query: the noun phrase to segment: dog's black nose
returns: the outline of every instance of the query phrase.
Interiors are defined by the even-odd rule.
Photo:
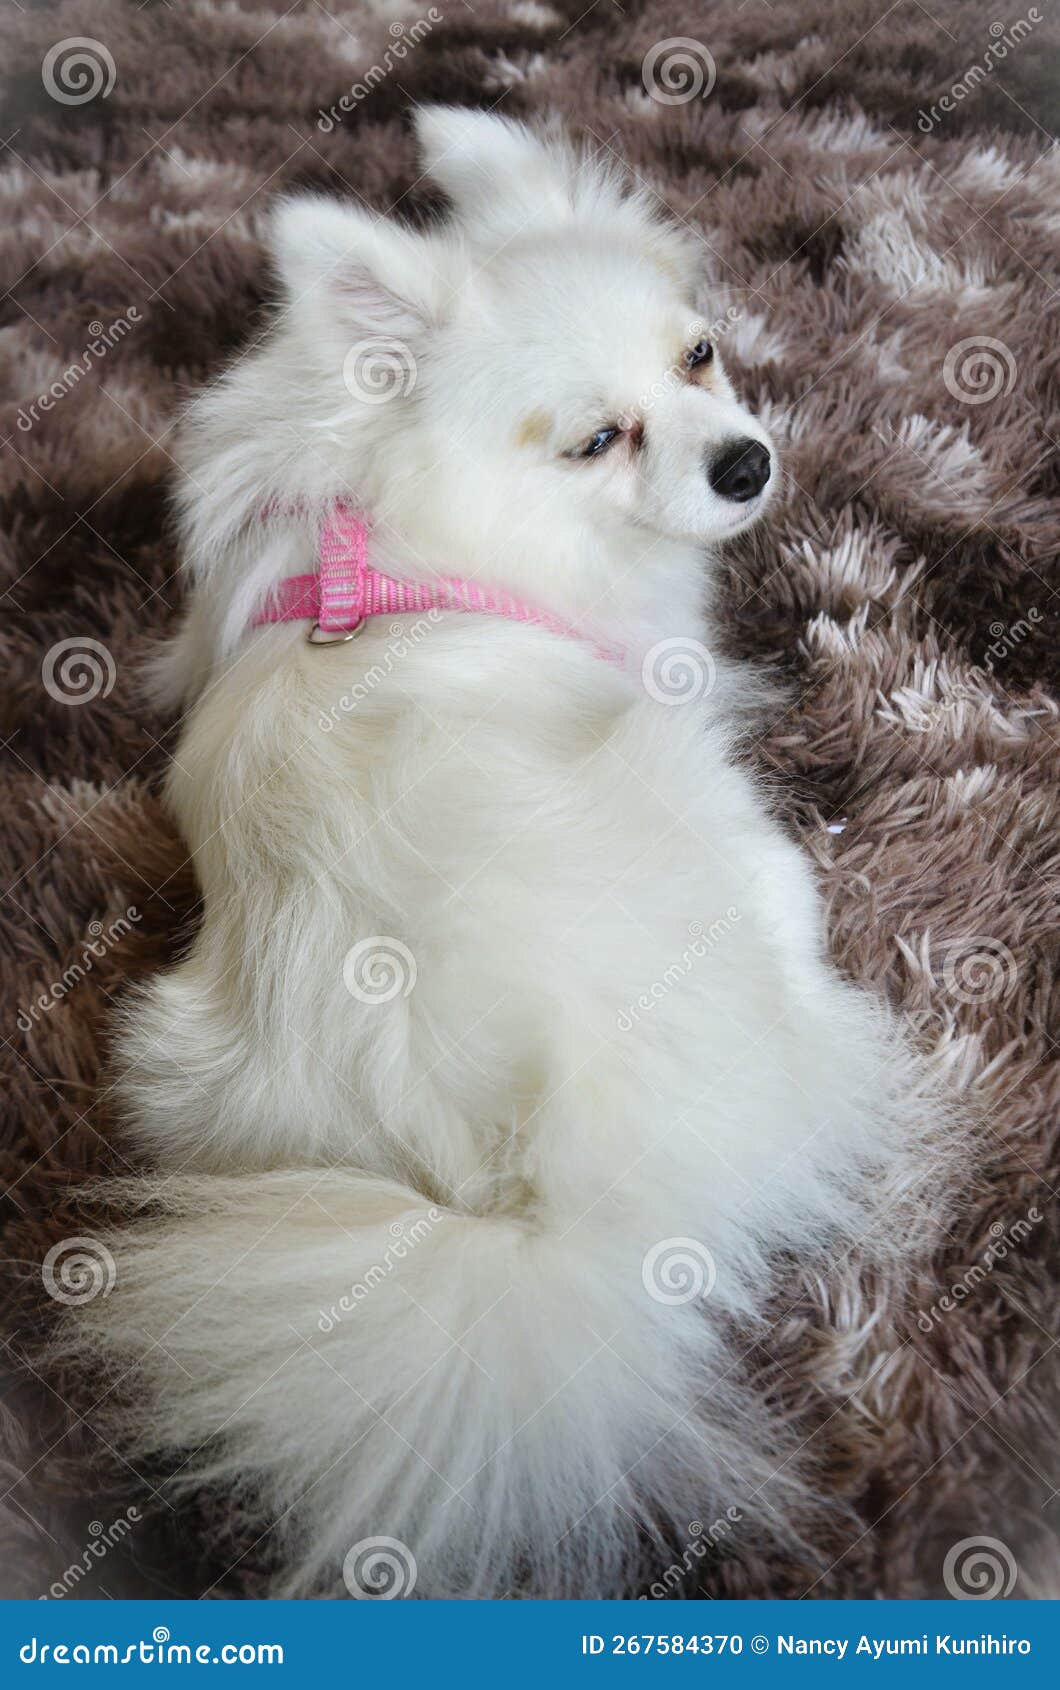
[[[736,502],[747,502],[760,493],[770,478],[771,468],[770,453],[762,444],[744,436],[725,445],[708,463],[707,470],[710,487],[720,495]]]

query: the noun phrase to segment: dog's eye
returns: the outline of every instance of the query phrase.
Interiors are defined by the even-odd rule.
[[[604,452],[619,435],[620,431],[617,427],[608,427],[596,431],[583,447],[578,455],[585,458],[594,457]]]
[[[705,339],[699,341],[687,351],[685,356],[686,368],[693,369],[709,363],[713,358],[713,346]]]

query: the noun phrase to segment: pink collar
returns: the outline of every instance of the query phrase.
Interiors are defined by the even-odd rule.
[[[450,576],[429,584],[406,581],[379,572],[367,562],[368,529],[363,519],[348,506],[337,502],[329,511],[322,526],[319,543],[319,567],[316,572],[290,576],[275,584],[253,625],[298,620],[312,621],[309,640],[323,645],[352,639],[369,617],[441,610],[485,613],[540,627],[558,636],[589,643],[602,659],[621,666],[623,652],[596,643],[556,616],[503,593],[493,593],[468,580]]]

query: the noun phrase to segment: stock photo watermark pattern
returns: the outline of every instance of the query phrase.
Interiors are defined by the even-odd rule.
[[[357,1313],[358,1306],[404,1262],[412,1251],[430,1236],[434,1228],[443,1218],[441,1211],[432,1205],[423,1215],[402,1217],[388,1225],[388,1241],[379,1260],[371,1265],[360,1279],[330,1307],[319,1311],[317,1329],[324,1335],[330,1334],[344,1317]]]
[[[989,41],[980,60],[969,66],[962,77],[926,111],[921,109],[917,116],[917,129],[924,134],[930,134],[940,122],[953,113],[999,66],[1003,66],[1010,52],[1022,45],[1042,21],[1042,13],[1037,6],[1029,8],[1025,16],[1008,25],[998,20],[989,26]]]
[[[983,1536],[964,1539],[952,1546],[946,1556],[943,1569],[943,1580],[951,1596],[958,1600],[993,1600],[1010,1596],[1019,1573],[1014,1556],[1006,1544],[997,1538]]]
[[[641,70],[644,88],[651,99],[664,106],[676,106],[709,96],[716,82],[717,68],[714,58],[706,46],[698,40],[685,37],[674,37],[655,43],[644,57]]]
[[[86,1577],[97,1571],[110,1550],[123,1543],[133,1529],[142,1522],[143,1516],[139,1507],[134,1504],[127,1506],[123,1514],[106,1524],[98,1520],[92,1521],[88,1528],[88,1540],[80,1557],[66,1568],[59,1578],[49,1586],[42,1599],[60,1600],[76,1592]]]
[[[1024,1216],[1018,1217],[1010,1223],[1000,1220],[993,1222],[989,1228],[990,1240],[977,1261],[971,1264],[926,1310],[922,1308],[917,1311],[916,1328],[923,1333],[931,1332],[946,1316],[959,1311],[962,1305],[1000,1264],[1019,1251],[1027,1238],[1044,1218],[1037,1206],[1031,1205]]]
[[[1055,625],[1042,480],[1052,403],[1042,337],[1056,280],[1048,256],[1055,148],[1032,69],[1051,33],[1049,6],[993,22],[906,1],[839,16],[813,5],[797,41],[761,6],[724,8],[709,21],[608,15],[609,38],[534,5],[505,21],[434,7],[351,33],[329,8],[265,7],[216,11],[190,65],[178,8],[162,7],[65,40],[47,15],[14,17],[10,67],[74,137],[106,115],[108,150],[86,185],[30,119],[4,142],[8,170],[27,172],[7,277],[16,368],[2,431],[15,511],[5,606],[28,617],[59,578],[66,602],[12,658],[16,695],[8,805],[30,816],[5,873],[6,913],[70,911],[52,982],[38,961],[12,984],[8,1020],[40,1045],[17,1076],[41,1098],[12,1164],[12,1202],[45,1216],[56,1176],[74,1183],[99,1163],[84,1104],[110,1083],[90,1061],[92,973],[137,976],[120,943],[135,926],[154,945],[195,919],[183,848],[150,793],[165,766],[158,747],[176,714],[122,699],[141,646],[173,631],[181,610],[176,557],[153,514],[174,471],[176,387],[212,378],[252,323],[261,298],[260,236],[270,199],[310,172],[336,193],[407,211],[417,174],[397,104],[469,98],[468,77],[497,76],[487,98],[542,117],[580,88],[579,139],[602,158],[630,159],[641,191],[670,198],[704,267],[707,333],[779,442],[786,484],[768,538],[731,548],[724,584],[725,645],[682,634],[655,642],[631,682],[673,720],[717,700],[722,651],[783,665],[792,692],[747,743],[794,829],[815,804],[832,830],[822,862],[844,969],[893,990],[896,1011],[961,1021],[942,1055],[989,1074],[994,1206],[968,1191],[979,1222],[936,1269],[934,1300],[896,1307],[837,1260],[802,1330],[863,1310],[839,1336],[869,1375],[897,1325],[941,1340],[957,1321],[983,1333],[983,1378],[956,1381],[985,1425],[952,1448],[937,1432],[951,1385],[926,1367],[887,1400],[890,1467],[823,1358],[804,1362],[785,1323],[766,1335],[780,1379],[808,1381],[827,1406],[808,1448],[823,1464],[848,1457],[859,1494],[880,1496],[879,1518],[836,1532],[824,1562],[793,1580],[792,1594],[859,1596],[882,1564],[887,1594],[944,1593],[954,1603],[1012,1598],[1043,1561],[1028,1535],[1060,1476],[1033,1444],[1010,1489],[979,1478],[1046,1408],[1050,1191],[1035,1181],[1047,1132],[1047,1052],[1039,979],[1049,943],[1041,913],[1055,876],[1057,718],[1027,677],[1044,668]],[[768,1593],[773,1572],[755,1550],[755,1498],[682,1516],[640,1598]],[[420,1001],[429,984],[428,951],[400,924],[397,934],[339,930],[327,988],[345,1012],[372,1020]],[[380,1248],[306,1308],[309,1343],[355,1327],[431,1249],[440,1207],[380,1227]],[[625,1050],[746,931],[747,910],[722,898],[698,917],[617,1016],[614,1041]],[[312,746],[361,726],[427,649],[438,616],[395,620],[372,660],[311,706]],[[726,1287],[725,1258],[704,1220],[702,1236],[645,1237],[630,1301],[708,1313]],[[110,1248],[70,1226],[30,1254],[28,1221],[15,1217],[15,1246],[51,1305],[97,1307],[122,1289]],[[414,337],[352,336],[333,356],[351,407],[383,407],[426,392],[430,371]],[[361,1537],[333,1567],[338,1594],[376,1602],[422,1596],[433,1572],[413,1535]],[[65,1552],[46,1542],[24,1588],[62,1602],[141,1525],[140,1505],[92,1521]],[[54,281],[90,253],[101,283],[71,323],[55,308]],[[951,1506],[964,1499],[914,1578],[910,1515]],[[157,62],[172,68],[175,99],[157,119],[129,103]],[[154,1663],[210,1646],[146,1623],[142,1643]],[[243,1541],[222,1553],[221,1594],[254,1589]],[[924,423],[905,455],[869,448],[873,425],[898,429],[911,416]],[[231,1512],[220,1499],[205,1506],[204,1541],[227,1546]],[[950,690],[920,691],[919,662],[958,665]],[[920,970],[896,978],[897,941],[922,939]],[[641,393],[641,412],[665,405],[681,374]],[[908,709],[874,714],[907,687]]]
[[[990,1003],[1011,993],[1016,983],[1017,963],[1012,951],[1000,940],[990,936],[972,936],[949,947],[942,963],[942,978],[946,991],[955,999],[965,1005]]]
[[[375,336],[358,342],[350,348],[343,363],[343,380],[350,397],[359,402],[374,405],[384,404],[396,397],[410,395],[416,385],[417,369],[415,357],[410,347],[400,339],[384,336]]]
[[[344,717],[353,712],[398,671],[405,660],[428,636],[441,620],[442,612],[432,608],[412,624],[395,621],[389,625],[389,637],[381,659],[366,667],[361,678],[341,695],[317,720],[322,732],[331,733]]]
[[[117,70],[113,56],[103,43],[92,38],[70,37],[57,43],[49,49],[44,58],[41,73],[44,87],[50,97],[61,105],[80,106],[97,99],[106,99],[114,88]]]
[[[644,1288],[653,1301],[670,1306],[679,1306],[708,1299],[717,1281],[717,1265],[711,1252],[700,1240],[677,1237],[659,1241],[645,1254],[641,1275]]]
[[[717,665],[710,651],[702,641],[692,636],[671,636],[657,643],[644,655],[640,675],[646,692],[655,702],[668,706],[692,704],[710,695],[717,681]]]
[[[686,1579],[697,1569],[704,1559],[717,1553],[720,1547],[724,1549],[744,1515],[734,1503],[724,1513],[707,1525],[697,1519],[689,1523],[687,1541],[680,1551],[679,1558],[671,1563],[641,1596],[640,1600],[655,1600],[670,1599],[678,1592]]]
[[[350,1596],[357,1600],[400,1600],[412,1596],[418,1576],[417,1563],[412,1551],[399,1540],[383,1536],[364,1539],[354,1544],[347,1553],[343,1565],[343,1581]]]
[[[96,919],[89,924],[86,938],[76,959],[66,964],[60,976],[50,983],[46,991],[38,993],[28,1005],[19,1008],[15,1022],[21,1032],[28,1033],[87,977],[94,972],[99,962],[105,959],[115,946],[121,943],[142,919],[142,913],[131,904],[122,915],[107,923]]]
[[[111,1251],[99,1240],[88,1237],[73,1237],[63,1239],[49,1250],[42,1265],[41,1275],[44,1289],[53,1300],[68,1306],[80,1306],[111,1294],[117,1278],[117,1267]]]
[[[696,964],[700,961],[731,932],[740,919],[740,914],[735,906],[730,906],[723,915],[708,924],[698,920],[689,924],[689,938],[680,955],[673,960],[659,978],[618,1014],[616,1024],[620,1032],[629,1032],[672,991],[680,987]]]
[[[398,997],[409,997],[416,985],[418,970],[416,960],[409,946],[401,940],[389,935],[372,935],[358,941],[348,950],[343,963],[342,976],[347,992],[361,1004],[377,1007],[388,1004]]]
[[[962,404],[971,405],[986,404],[1011,392],[1017,378],[1015,359],[1009,348],[1000,340],[987,336],[975,336],[958,342],[947,352],[943,365],[943,380],[949,393]]]
[[[57,642],[46,652],[41,668],[44,688],[49,697],[61,705],[79,707],[109,696],[116,682],[117,668],[114,657],[105,644],[91,637],[74,636]]]
[[[28,433],[39,420],[76,389],[85,376],[90,374],[114,347],[122,342],[127,334],[143,320],[137,306],[129,306],[123,314],[105,325],[101,320],[93,320],[88,326],[89,339],[80,358],[65,368],[60,376],[26,405],[19,408],[16,418],[16,426],[22,433]]]
[[[428,36],[434,27],[443,21],[444,13],[432,5],[423,15],[409,24],[397,19],[389,25],[389,39],[378,61],[372,64],[356,82],[329,108],[318,112],[317,126],[323,135],[329,134],[391,75],[401,68],[410,51]]]

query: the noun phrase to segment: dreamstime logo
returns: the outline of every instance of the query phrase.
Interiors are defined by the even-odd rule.
[[[1043,619],[1039,607],[1031,606],[1027,613],[1008,624],[996,620],[989,625],[990,642],[985,649],[982,665],[972,664],[946,684],[946,696],[935,699],[911,686],[898,687],[886,701],[881,694],[881,716],[894,726],[904,725],[914,733],[928,733],[944,725],[947,719],[966,710],[972,712],[988,707],[992,696],[990,690],[996,664],[1006,658],[1036,632]],[[941,686],[937,676],[930,685]]]
[[[390,638],[381,660],[372,664],[350,690],[344,692],[329,710],[321,713],[317,723],[323,732],[331,732],[338,723],[342,714],[351,712],[391,675],[399,662],[404,660],[421,642],[441,619],[442,613],[438,608],[432,608],[409,627],[397,621],[390,624]]]
[[[989,631],[993,642],[987,646],[984,658],[985,670],[992,672],[995,661],[1005,658],[1035,631],[1037,625],[1042,619],[1041,613],[1035,605],[1028,610],[1026,618],[1021,617],[1007,625],[997,620],[990,624]]]
[[[95,1563],[105,1557],[110,1548],[121,1542],[143,1518],[138,1507],[132,1505],[126,1509],[125,1514],[106,1526],[99,1520],[93,1520],[88,1527],[89,1540],[79,1560],[72,1563],[50,1587],[43,1599],[61,1600],[94,1570]]]
[[[1010,51],[1019,45],[1043,19],[1036,5],[1028,9],[1027,16],[1006,27],[1000,20],[992,22],[989,29],[991,40],[985,49],[982,61],[973,63],[961,78],[926,111],[922,107],[918,113],[917,128],[928,135],[945,115],[952,113],[996,68],[997,63],[1005,61]]]
[[[889,722],[903,721],[912,733],[929,733],[944,724],[947,718],[956,714],[964,707],[973,709],[982,702],[974,687],[966,681],[957,681],[949,698],[937,701],[926,699],[913,688],[899,688],[891,700],[898,712],[886,709],[882,712]]]
[[[60,1001],[66,997],[95,967],[97,962],[105,958],[111,949],[132,931],[131,924],[139,922],[143,918],[135,905],[129,905],[124,914],[105,927],[102,921],[95,920],[89,924],[87,937],[81,948],[79,957],[67,965],[59,979],[52,981],[47,991],[39,994],[27,1009],[20,1008],[16,1020],[19,1030],[26,1034],[31,1033],[35,1024]]]
[[[416,1560],[409,1548],[399,1540],[388,1537],[375,1537],[361,1540],[350,1548],[343,1562],[342,1577],[347,1590],[354,1599],[385,1600],[401,1599],[410,1596],[416,1584],[418,1573]]]
[[[139,308],[130,305],[124,315],[117,318],[107,325],[97,318],[88,324],[88,332],[91,337],[79,360],[66,367],[60,376],[55,380],[27,406],[20,407],[15,423],[21,432],[28,433],[43,414],[50,412],[59,401],[73,391],[83,379],[106,354],[123,340],[133,326],[138,325],[142,320]]]
[[[442,1212],[433,1205],[424,1215],[404,1215],[389,1224],[389,1239],[380,1259],[371,1264],[359,1279],[329,1309],[320,1309],[317,1324],[321,1333],[329,1335],[343,1317],[354,1312],[414,1249],[431,1235],[433,1229],[443,1218]]]
[[[668,1597],[711,1551],[731,1535],[733,1526],[744,1519],[742,1511],[734,1505],[707,1526],[700,1520],[693,1520],[688,1527],[688,1540],[681,1554],[681,1560],[670,1564],[639,1599],[662,1599]]]
[[[112,1289],[116,1278],[116,1265],[110,1250],[99,1241],[88,1237],[74,1237],[60,1241],[49,1250],[42,1265],[42,1280],[45,1290],[54,1300],[70,1306],[83,1306],[100,1295],[106,1297]]]
[[[736,906],[729,906],[723,917],[718,917],[707,929],[702,921],[696,920],[688,925],[689,941],[678,958],[671,962],[660,979],[655,981],[618,1015],[617,1024],[619,1031],[629,1032],[641,1018],[642,1012],[649,1012],[675,988],[682,984],[691,972],[697,960],[702,959],[732,928],[741,918]]]
[[[116,67],[113,57],[103,44],[92,38],[72,37],[59,42],[48,51],[42,63],[42,82],[48,94],[58,102],[67,105],[82,105],[97,97],[108,98],[116,80]]]
[[[1012,952],[1000,941],[991,937],[976,936],[957,942],[950,947],[943,962],[942,977],[947,990],[963,1004],[987,1003],[1009,994],[1014,987],[1017,975],[1017,964]]]
[[[369,404],[382,404],[397,396],[411,393],[415,385],[417,373],[414,355],[406,343],[393,337],[375,336],[358,342],[350,348],[343,362],[343,380],[349,394],[357,400]]]
[[[687,385],[689,378],[689,366],[685,355],[676,360],[639,395],[634,406],[619,416],[619,422],[626,428],[631,428],[649,412],[659,401]],[[703,339],[713,347],[747,314],[743,306],[731,305],[709,324],[704,324],[701,318],[687,323],[685,335],[689,345]]]
[[[716,664],[710,652],[703,643],[689,636],[677,636],[660,641],[647,652],[642,664],[642,680],[646,691],[655,701],[669,706],[693,702],[710,694],[716,682]]]
[[[987,1536],[962,1539],[946,1553],[943,1569],[943,1581],[950,1595],[957,1600],[990,1600],[1009,1596],[1019,1574],[1016,1560],[1008,1546],[998,1539]]]
[[[433,26],[443,21],[443,13],[432,5],[425,16],[408,25],[398,19],[389,25],[390,40],[381,57],[381,61],[372,65],[331,108],[318,110],[317,126],[323,134],[330,134],[342,120],[342,115],[350,111],[363,100],[390,74],[399,67],[411,48],[419,44],[430,32]]]
[[[346,954],[343,965],[343,980],[349,994],[363,1004],[380,1005],[390,1002],[400,995],[408,997],[416,985],[417,967],[413,953],[403,942],[389,935],[373,935],[357,942]]]
[[[91,638],[78,636],[62,640],[51,647],[44,657],[41,672],[46,692],[57,702],[66,705],[79,706],[109,695],[115,683],[116,667],[111,653],[105,645]]]
[[[653,45],[643,58],[641,70],[643,86],[653,100],[666,105],[684,104],[696,98],[707,98],[715,85],[717,70],[713,56],[701,42],[691,38],[669,38]]]
[[[99,1667],[129,1664],[183,1666],[236,1665],[281,1666],[285,1664],[284,1646],[277,1643],[251,1642],[237,1644],[233,1642],[191,1643],[172,1642],[169,1628],[160,1624],[152,1629],[149,1641],[141,1636],[136,1641],[82,1642],[54,1645],[33,1635],[19,1650],[19,1662],[29,1665],[39,1662],[48,1666],[68,1664]]]
[[[1001,1220],[993,1222],[989,1229],[990,1241],[978,1259],[970,1265],[961,1277],[950,1284],[928,1310],[919,1309],[916,1324],[920,1331],[928,1333],[947,1315],[959,1309],[962,1303],[970,1297],[999,1264],[1020,1248],[1043,1217],[1037,1206],[1031,1205],[1025,1214],[1007,1225]]]
[[[1015,359],[1010,349],[1001,341],[989,336],[976,336],[962,340],[948,350],[943,365],[943,381],[949,393],[962,404],[977,405],[987,403],[1012,391],[1017,372]]]
[[[709,1249],[698,1240],[678,1237],[661,1241],[647,1251],[642,1262],[642,1283],[654,1301],[671,1306],[680,1305],[707,1298],[715,1286],[717,1274],[715,1261]]]

